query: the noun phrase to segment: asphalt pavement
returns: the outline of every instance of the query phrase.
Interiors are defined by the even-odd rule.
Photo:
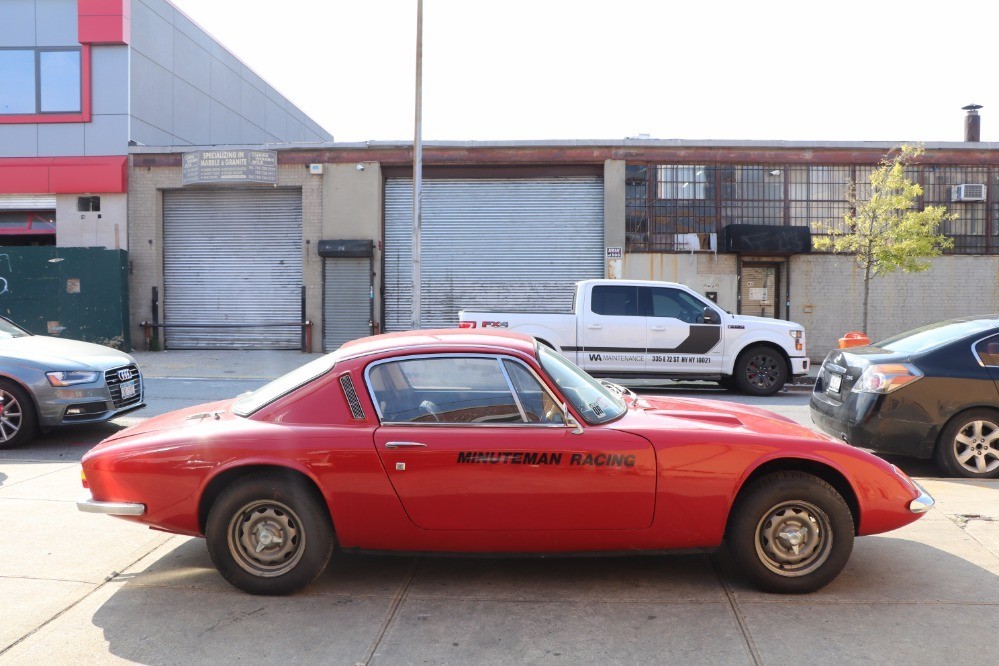
[[[247,390],[320,355],[295,352],[166,352],[135,354],[147,381],[148,408],[106,425],[58,432],[20,449],[0,452],[0,502],[5,528],[0,544],[0,664],[215,663],[428,664],[891,664],[994,664],[996,628],[999,624],[999,483],[938,478],[932,467],[907,467],[937,500],[937,505],[918,522],[889,534],[860,538],[844,573],[826,589],[806,596],[767,595],[751,589],[723,554],[597,558],[460,559],[424,556],[339,556],[317,582],[302,593],[284,598],[251,597],[230,587],[211,566],[203,540],[156,532],[118,519],[78,512],[80,454],[108,433],[173,405],[201,403]],[[756,402],[807,423],[807,394],[793,392]],[[665,388],[703,397],[749,401],[715,389]]]

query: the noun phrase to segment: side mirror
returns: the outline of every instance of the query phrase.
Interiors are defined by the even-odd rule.
[[[705,306],[703,312],[703,320],[705,324],[720,324],[720,319],[718,316],[716,311],[711,307]]]

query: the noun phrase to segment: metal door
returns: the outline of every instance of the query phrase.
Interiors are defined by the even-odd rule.
[[[301,329],[290,324],[301,321],[302,249],[301,189],[180,190],[163,192],[164,311],[165,347],[176,349],[300,349]],[[197,324],[186,328],[177,324]]]
[[[535,179],[430,179],[423,181],[421,257],[422,328],[456,326],[459,309],[532,311],[536,312],[571,311],[574,283],[581,279],[604,277],[603,183],[597,176]],[[412,181],[408,179],[387,179],[385,197],[385,327],[388,332],[412,328]]]
[[[323,319],[324,323],[323,346],[326,352],[334,351],[345,342],[372,334],[372,309],[371,258],[330,258],[324,260],[324,296]]]

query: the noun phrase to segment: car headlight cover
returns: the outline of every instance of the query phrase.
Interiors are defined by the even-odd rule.
[[[789,335],[795,340],[795,347],[796,351],[803,351],[805,343],[805,331],[798,329],[789,331]]]
[[[854,392],[887,394],[913,382],[923,377],[923,373],[910,364],[900,363],[871,365],[867,368],[857,381],[852,390]]]
[[[46,373],[49,383],[55,387],[63,387],[96,382],[102,374],[100,372],[92,371],[55,371]]]

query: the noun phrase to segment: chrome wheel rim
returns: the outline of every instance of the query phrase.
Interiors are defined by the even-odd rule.
[[[776,358],[769,354],[757,354],[749,359],[746,374],[748,382],[753,386],[760,389],[768,389],[772,387],[779,381],[780,375],[780,368]]]
[[[282,575],[294,569],[304,554],[306,537],[300,518],[289,506],[275,500],[256,500],[245,505],[235,513],[229,523],[227,533],[230,553],[241,568],[256,576],[268,578]]]
[[[767,569],[781,576],[794,577],[807,575],[817,570],[828,558],[832,548],[833,538],[830,519],[820,508],[809,502],[797,500],[779,503],[765,512],[756,529],[756,551],[760,561]]]
[[[983,419],[976,419],[965,424],[958,432],[952,445],[955,459],[962,468],[974,474],[983,474],[992,472],[999,468],[999,425],[989,420]]]
[[[0,389],[0,442],[7,442],[13,439],[17,435],[21,428],[22,422],[24,417],[22,407],[15,397],[10,393],[4,390]]]

